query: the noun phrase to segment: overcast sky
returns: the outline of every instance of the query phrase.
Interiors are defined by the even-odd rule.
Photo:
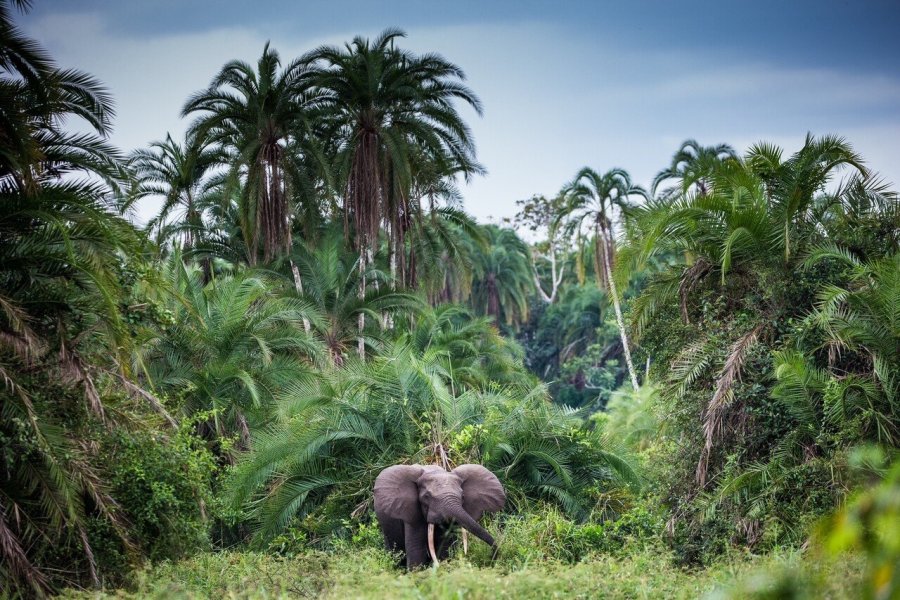
[[[461,66],[486,109],[483,118],[466,111],[487,175],[464,188],[465,208],[480,220],[513,216],[516,201],[536,193],[553,194],[584,165],[597,169],[626,168],[636,181],[647,186],[685,138],[695,138],[704,144],[729,143],[742,151],[755,141],[768,140],[795,152],[807,132],[842,134],[889,182],[900,183],[900,1],[656,1],[585,2],[372,0],[256,2],[230,0],[182,2],[178,0],[38,0],[30,14],[19,18],[25,29],[45,45],[62,66],[86,70],[108,85],[117,102],[117,117],[113,142],[127,151],[166,135],[181,136],[187,124],[178,115],[188,95],[205,87],[225,62],[237,57],[255,63],[268,39],[286,61],[320,44],[346,42],[356,35],[373,36],[386,27],[400,27],[409,34],[403,45],[417,52],[435,51]],[[140,207],[145,220],[156,207]]]

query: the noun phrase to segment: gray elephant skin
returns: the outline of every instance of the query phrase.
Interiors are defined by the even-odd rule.
[[[389,551],[399,551],[405,554],[407,568],[415,568],[447,557],[451,544],[456,540],[450,527],[454,522],[496,549],[495,539],[478,522],[485,512],[496,512],[503,508],[506,498],[505,490],[496,476],[483,466],[474,464],[463,464],[449,472],[437,465],[397,465],[384,469],[376,479],[374,487],[375,511]]]

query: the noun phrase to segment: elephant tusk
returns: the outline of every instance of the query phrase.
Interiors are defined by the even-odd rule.
[[[434,531],[435,525],[432,523],[428,523],[428,549],[435,566],[439,566],[439,561],[435,550],[434,541]]]
[[[464,529],[462,531],[462,535],[463,547],[464,555],[467,555],[468,547],[468,531]]]

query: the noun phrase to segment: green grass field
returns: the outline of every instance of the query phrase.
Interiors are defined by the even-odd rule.
[[[201,598],[261,600],[288,598],[398,598],[402,599],[595,598],[852,598],[860,583],[861,559],[821,562],[795,552],[777,553],[762,557],[739,556],[705,570],[687,570],[673,566],[669,556],[657,551],[642,550],[621,559],[602,554],[572,565],[551,560],[516,563],[501,559],[492,566],[480,566],[461,557],[446,562],[439,567],[410,573],[395,568],[391,555],[372,549],[349,550],[329,553],[309,552],[291,557],[245,552],[206,553],[182,562],[160,564],[137,573],[130,589],[99,593],[68,590],[63,598]]]

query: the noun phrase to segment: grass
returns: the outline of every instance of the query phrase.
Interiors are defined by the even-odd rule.
[[[861,559],[844,557],[841,562],[813,560],[794,551],[774,553],[763,557],[740,556],[704,570],[689,571],[675,567],[666,552],[644,548],[622,557],[595,555],[573,564],[547,559],[528,561],[503,559],[492,565],[479,565],[480,557],[456,557],[438,567],[411,573],[396,569],[394,557],[374,548],[347,548],[331,552],[307,551],[292,557],[250,552],[205,553],[180,562],[164,562],[135,573],[131,589],[96,592],[69,590],[62,597],[74,599],[148,598],[157,599],[203,598],[257,600],[292,598],[391,598],[406,599],[589,598],[855,598],[863,569]]]

